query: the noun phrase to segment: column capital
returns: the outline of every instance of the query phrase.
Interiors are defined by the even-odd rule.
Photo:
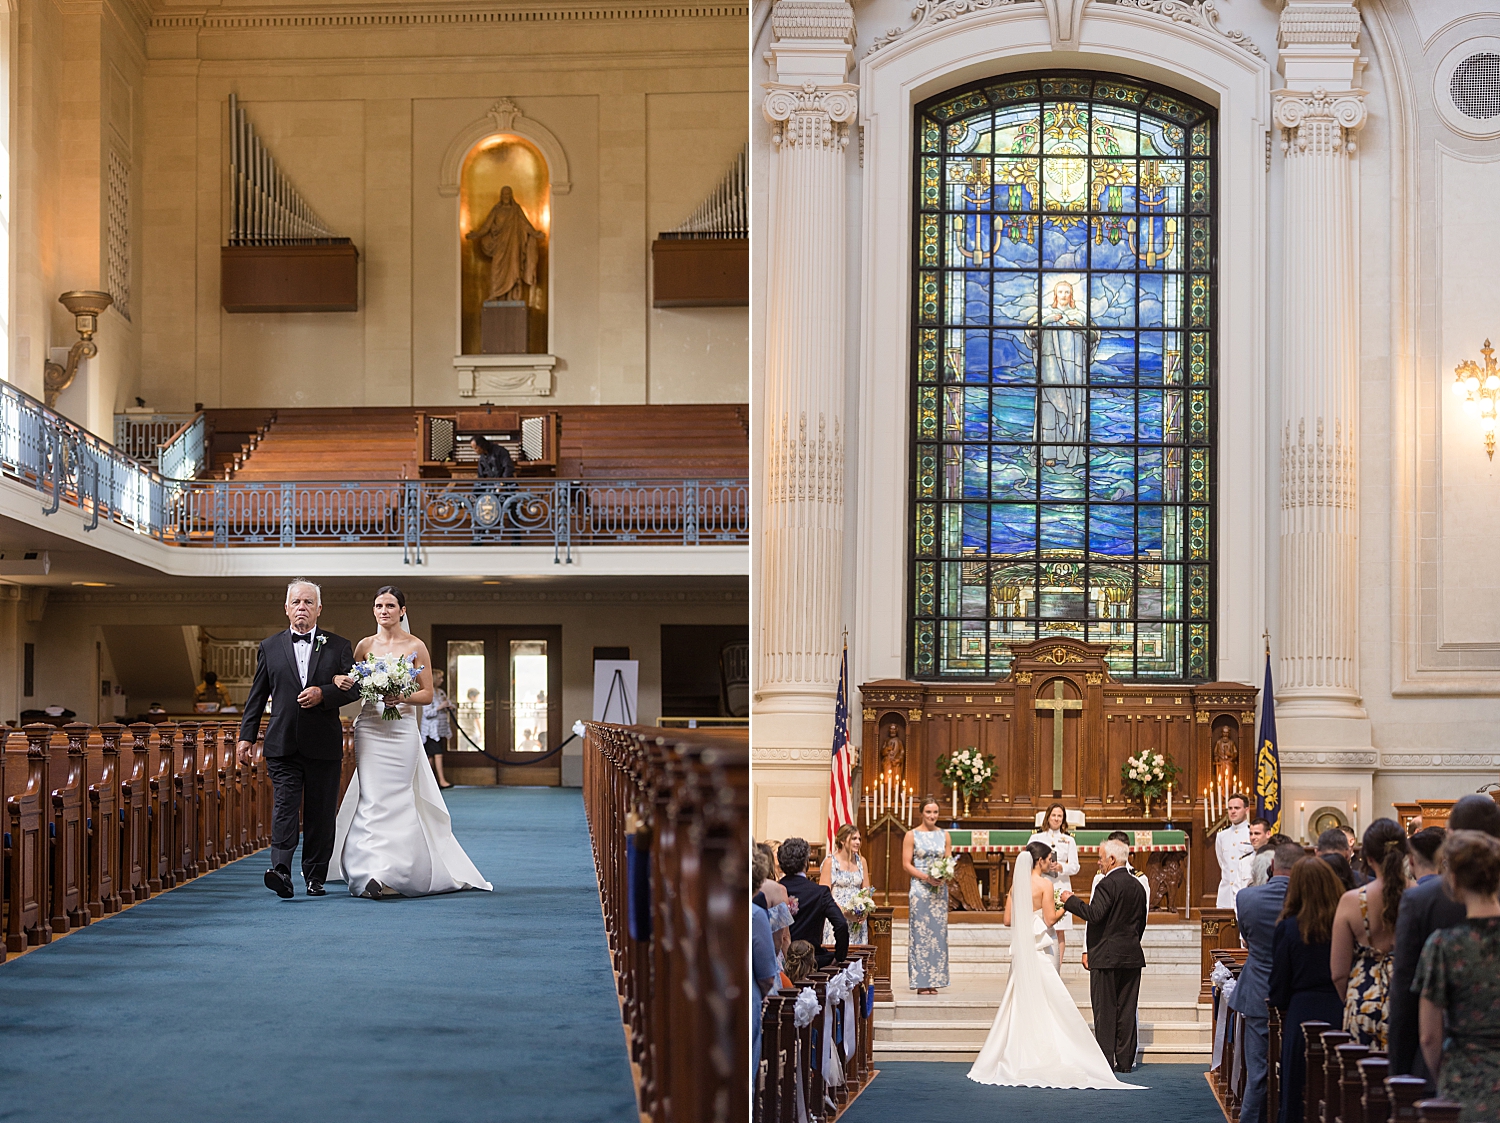
[[[846,83],[822,84],[809,81],[797,85],[786,83],[764,83],[767,94],[762,109],[774,128],[773,143],[779,146],[784,144],[795,147],[844,148],[848,141],[848,124],[857,112],[857,85]]]
[[[1352,154],[1356,148],[1351,133],[1362,127],[1367,117],[1364,89],[1348,89],[1331,91],[1319,86],[1309,92],[1282,90],[1273,93],[1273,112],[1276,123],[1283,131],[1283,154],[1290,156],[1336,153]]]

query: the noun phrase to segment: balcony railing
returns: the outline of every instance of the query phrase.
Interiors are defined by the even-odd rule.
[[[173,479],[144,466],[7,383],[0,383],[0,473],[37,489],[46,515],[66,504],[88,515],[87,531],[106,520],[180,547],[281,546],[400,546],[407,564],[422,564],[425,549],[435,546],[552,546],[555,563],[571,562],[572,547],[590,545],[707,545],[748,543],[748,485],[746,480],[617,481],[573,480],[236,481]]]
[[[207,465],[208,453],[208,429],[205,415],[200,411],[181,425],[159,448],[158,468],[163,476],[170,480],[190,480],[196,478]]]
[[[129,413],[115,415],[114,445],[124,454],[149,465],[156,465],[159,446],[167,443],[186,424],[194,420],[194,413]]]

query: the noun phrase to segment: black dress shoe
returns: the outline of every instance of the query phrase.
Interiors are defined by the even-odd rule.
[[[265,885],[283,899],[291,899],[294,895],[294,887],[289,871],[279,867],[272,867],[265,872],[264,879]]]
[[[375,879],[371,879],[367,884],[365,889],[361,896],[369,899],[382,900],[386,895],[385,887]]]
[[[307,881],[307,895],[312,896],[322,896],[327,894],[322,880],[314,878]]]

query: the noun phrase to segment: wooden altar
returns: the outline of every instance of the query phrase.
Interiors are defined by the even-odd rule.
[[[1219,873],[1201,794],[1217,771],[1237,790],[1253,792],[1256,687],[1240,683],[1174,684],[1116,682],[1105,663],[1106,647],[1064,638],[1015,645],[1010,677],[992,684],[882,680],[862,684],[862,787],[867,789],[883,773],[904,779],[917,793],[932,793],[944,806],[941,825],[953,827],[948,793],[938,782],[935,760],[941,754],[972,747],[995,757],[996,777],[987,800],[973,802],[960,827],[977,830],[1031,830],[1037,813],[1054,801],[1085,812],[1089,831],[1168,829],[1165,805],[1153,805],[1149,819],[1142,804],[1122,793],[1121,768],[1126,758],[1147,748],[1167,755],[1183,770],[1173,799],[1171,827],[1185,832],[1189,857],[1183,905],[1195,911],[1214,905]],[[881,884],[886,864],[880,848],[901,845],[900,831],[886,830],[867,840],[866,854],[878,887],[892,904],[904,904],[906,879],[896,852],[891,884]],[[1080,879],[1085,887],[1093,874],[1086,859]]]

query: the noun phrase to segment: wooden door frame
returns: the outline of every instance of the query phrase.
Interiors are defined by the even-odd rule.
[[[480,641],[485,644],[486,672],[485,740],[487,748],[499,761],[480,758],[493,765],[498,783],[501,768],[523,766],[534,760],[537,754],[515,752],[510,746],[510,731],[508,720],[502,733],[501,713],[510,713],[509,642],[516,640],[542,640],[548,644],[547,750],[556,749],[561,740],[562,678],[562,626],[558,624],[436,624],[432,625],[433,660],[446,671],[448,666],[448,643],[454,641]],[[480,755],[465,746],[455,733],[453,754]],[[458,765],[468,767],[467,762],[455,761]]]

